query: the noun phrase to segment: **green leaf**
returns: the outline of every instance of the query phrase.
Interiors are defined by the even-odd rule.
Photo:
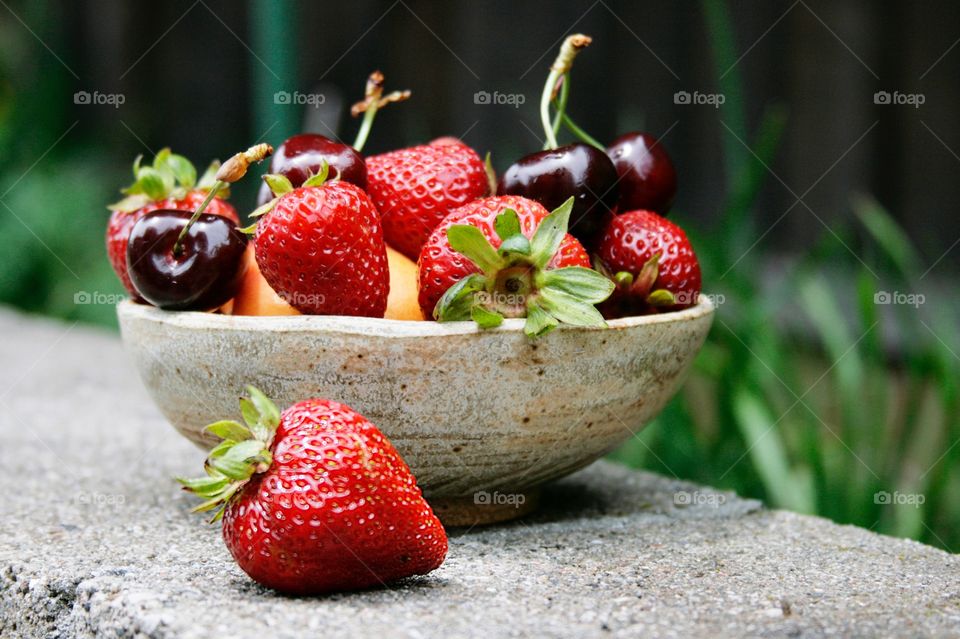
[[[865,372],[860,350],[858,349],[862,336],[851,332],[847,317],[839,302],[840,296],[823,275],[805,279],[799,286],[798,297],[806,313],[816,330],[816,335],[822,342],[831,362],[830,373],[836,376],[840,388],[847,391],[843,394],[854,402],[862,400],[857,389],[862,389]],[[872,327],[863,327],[865,331]]]
[[[558,320],[548,313],[538,304],[532,304],[528,307],[526,323],[525,322],[524,331],[527,336],[531,338],[536,338],[545,335],[554,329],[559,324]]]
[[[532,259],[535,267],[544,268],[556,253],[566,234],[570,215],[573,205],[573,198],[572,196],[541,221],[530,242]]]
[[[249,398],[260,414],[260,422],[269,428],[274,431],[280,423],[280,412],[274,403],[256,387],[250,385],[245,388],[249,394]]]
[[[502,242],[498,250],[499,255],[506,257],[520,255],[529,256],[531,250],[529,240],[521,234],[517,234]]]
[[[302,184],[303,187],[317,187],[323,185],[327,180],[330,168],[326,160],[322,160],[320,171],[316,174],[311,175]]]
[[[168,191],[167,184],[163,175],[158,171],[152,167],[142,167],[137,182],[133,185],[132,190],[126,192],[131,194],[142,193],[147,195],[152,200],[159,200],[164,198]]]
[[[211,524],[217,521],[222,517],[226,505],[245,482],[234,482],[227,485],[223,490],[216,494],[210,499],[194,507],[190,512],[204,512],[216,509],[217,511],[214,516],[210,521]]]
[[[223,420],[207,425],[203,430],[224,440],[241,441],[252,438],[253,434],[249,428],[233,420]]]
[[[196,513],[200,513],[209,511],[219,507],[222,511],[225,505],[223,494],[219,493],[210,499],[192,508],[191,512]]]
[[[503,212],[499,214],[495,220],[494,225],[495,231],[503,243],[513,236],[521,234],[521,226],[518,214],[514,209],[506,208]]]
[[[209,497],[219,492],[229,484],[231,479],[219,473],[216,474],[204,477],[196,478],[174,478],[181,484],[189,490],[203,497]]]
[[[503,262],[497,252],[479,228],[471,225],[456,224],[447,228],[447,236],[451,247],[469,259],[479,268],[487,274],[495,273]]]
[[[247,426],[252,429],[257,427],[260,423],[261,416],[260,413],[250,399],[242,396],[239,400],[240,408],[242,417]]]
[[[483,329],[495,328],[503,323],[504,318],[500,313],[486,309],[482,305],[476,304],[471,309],[471,318]]]
[[[744,439],[744,445],[774,505],[805,513],[814,512],[814,492],[809,473],[791,470],[788,453],[776,421],[765,405],[756,396],[741,387],[734,396],[733,409],[737,425]]]
[[[137,194],[129,195],[119,201],[109,205],[107,208],[112,211],[132,212],[149,204],[153,201],[146,194],[141,193]]]
[[[282,175],[276,174],[265,174],[262,178],[267,184],[273,194],[278,197],[295,189],[288,178]]]
[[[192,189],[196,185],[197,176],[196,169],[188,159],[183,156],[175,154],[170,154],[166,163],[180,185],[188,189]]]
[[[176,176],[168,162],[171,152],[169,148],[165,148],[156,154],[151,169],[163,180],[164,188],[164,196],[168,195],[176,185]],[[143,175],[147,167],[140,169],[140,174]]]
[[[873,198],[862,195],[856,195],[853,200],[853,209],[859,220],[884,251],[892,260],[894,264],[901,274],[908,278],[917,279],[919,275],[922,262],[919,255],[906,232],[886,210]]]
[[[264,448],[264,442],[254,439],[229,444],[231,445],[223,448],[218,455],[214,456],[212,452],[208,462],[211,467],[230,478],[240,480],[248,479],[254,473],[255,465],[250,461],[260,455]]]
[[[465,321],[471,319],[471,311],[474,293],[484,289],[487,280],[482,274],[473,274],[461,279],[447,290],[438,302],[433,311],[433,317],[438,321]]]
[[[575,297],[559,289],[548,287],[539,290],[539,302],[543,309],[562,323],[586,327],[605,327],[606,323],[601,315],[593,305],[582,301]]]
[[[249,217],[255,220],[272,211],[278,201],[279,198],[275,198],[260,206],[251,213],[250,213]]]
[[[238,228],[238,231],[247,235],[252,235],[256,232],[258,221],[254,220],[250,225],[243,227]]]
[[[560,290],[582,301],[595,304],[606,300],[614,290],[615,286],[613,282],[596,271],[583,267],[567,267],[544,271],[540,276],[538,284],[540,288],[548,287]]]
[[[234,442],[224,440],[217,444],[208,454],[208,461],[212,457],[222,456],[233,444]]]
[[[166,163],[171,154],[171,149],[168,147],[164,147],[158,152],[156,154],[152,163],[152,167],[158,170],[160,170]]]
[[[205,170],[196,185],[199,190],[211,190],[217,181],[216,175],[221,165],[220,160],[213,160]],[[218,193],[219,197],[223,198],[227,197],[225,188]]]

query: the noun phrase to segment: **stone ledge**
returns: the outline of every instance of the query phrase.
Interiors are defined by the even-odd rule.
[[[933,548],[812,517],[761,509],[759,502],[647,473],[634,472],[603,462],[547,488],[541,510],[524,520],[491,528],[453,531],[448,562],[436,573],[384,590],[309,599],[285,599],[255,585],[232,563],[215,529],[187,511],[192,502],[169,478],[197,468],[203,455],[176,435],[151,405],[113,335],[0,312],[2,405],[0,462],[15,479],[4,498],[0,537],[0,636],[234,637],[372,636],[577,636],[956,636],[960,631],[960,558]],[[675,506],[676,493],[699,494],[688,508]]]

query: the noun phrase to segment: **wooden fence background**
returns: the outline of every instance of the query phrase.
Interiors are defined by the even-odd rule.
[[[442,134],[462,135],[480,151],[492,150],[499,168],[538,145],[537,96],[560,37],[578,30],[596,38],[575,67],[571,113],[601,141],[626,128],[640,126],[660,135],[677,163],[682,185],[676,206],[687,216],[708,223],[718,215],[725,184],[721,145],[733,143],[725,108],[674,104],[675,91],[718,92],[704,5],[699,2],[428,0],[326,2],[190,0],[157,3],[96,0],[12,2],[0,12],[0,36],[16,36],[3,47],[7,78],[15,93],[55,79],[65,97],[78,90],[124,93],[122,108],[79,108],[65,99],[52,116],[51,137],[77,119],[76,139],[122,158],[167,144],[196,156],[223,155],[264,133],[275,144],[300,116],[269,100],[270,89],[325,93],[326,107],[355,98],[369,69],[382,68],[391,87],[413,88],[415,100],[383,114],[370,149],[384,149]],[[765,108],[780,104],[789,114],[783,142],[762,195],[757,214],[772,225],[799,197],[826,223],[850,215],[849,196],[854,191],[873,193],[909,229],[931,263],[960,237],[960,220],[955,205],[960,195],[960,45],[960,8],[951,0],[900,2],[869,0],[729,1],[738,72],[745,82],[748,124],[754,128]],[[804,206],[795,206],[764,242],[794,250],[824,229]],[[874,104],[875,91],[923,94],[922,107]],[[474,104],[477,90],[523,95],[522,106]],[[356,124],[342,122],[344,137],[351,138]],[[939,268],[960,262],[959,248]]]

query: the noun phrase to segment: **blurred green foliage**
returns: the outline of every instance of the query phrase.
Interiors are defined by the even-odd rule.
[[[703,265],[706,292],[722,298],[714,326],[686,387],[652,424],[612,456],[630,465],[729,488],[762,499],[771,506],[821,515],[888,534],[914,538],[949,549],[960,548],[960,502],[952,497],[960,486],[960,423],[957,416],[960,375],[960,332],[955,301],[928,291],[925,305],[877,304],[876,296],[895,291],[924,295],[923,271],[917,250],[891,216],[869,196],[852,197],[856,223],[832,225],[817,244],[771,273],[772,257],[757,240],[768,228],[758,225],[752,207],[777,147],[786,116],[779,108],[768,109],[755,135],[746,130],[742,90],[734,72],[723,83],[731,130],[724,142],[729,198],[714,233],[689,233]],[[734,65],[735,58],[726,6],[718,0],[703,2],[719,74]]]
[[[0,203],[0,237],[4,238],[4,265],[0,281],[0,303],[18,306],[28,311],[108,325],[116,324],[113,304],[92,302],[104,301],[124,291],[105,257],[104,231],[107,215],[103,205],[116,195],[103,178],[103,171],[94,159],[73,158],[60,160],[55,164],[37,167],[28,173],[4,172],[0,181],[0,194],[19,180]]]

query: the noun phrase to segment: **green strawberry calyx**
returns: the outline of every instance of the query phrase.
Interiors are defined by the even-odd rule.
[[[185,157],[171,152],[170,148],[165,148],[157,153],[151,165],[143,165],[143,155],[136,156],[133,165],[134,183],[120,190],[126,197],[108,206],[109,210],[129,213],[148,205],[169,198],[178,200],[184,198],[189,191],[197,190],[209,192],[216,183],[216,175],[221,166],[218,160],[212,161],[198,181],[195,166]],[[221,189],[218,195],[224,199],[230,196],[228,190]]]
[[[658,252],[645,262],[636,276],[626,270],[612,273],[605,266],[599,258],[594,259],[594,266],[596,270],[614,282],[618,290],[627,294],[632,298],[642,300],[651,307],[662,308],[673,306],[676,302],[676,298],[672,292],[664,288],[654,288],[659,276],[659,263],[662,255]]]
[[[440,322],[473,320],[482,328],[498,327],[505,318],[526,318],[524,332],[531,338],[545,335],[562,323],[586,327],[605,327],[606,323],[594,305],[607,299],[615,287],[611,280],[592,269],[581,267],[548,268],[565,237],[573,202],[572,197],[542,220],[530,240],[522,234],[519,216],[515,210],[507,208],[494,221],[494,230],[501,241],[499,249],[494,247],[479,228],[471,225],[452,225],[447,231],[447,238],[452,248],[472,261],[481,271],[463,278],[448,289],[438,302],[432,316]]]
[[[259,218],[272,211],[279,199],[284,195],[296,189],[288,178],[281,174],[266,174],[261,177],[266,183],[275,197],[250,213],[250,217],[254,220],[249,226],[240,229],[243,233],[251,234],[255,232]],[[340,179],[339,170],[334,177],[329,179],[330,165],[323,159],[319,172],[310,175],[300,187],[318,187],[328,182],[334,182]]]
[[[184,489],[204,499],[203,503],[193,508],[193,512],[215,511],[211,523],[220,519],[226,506],[236,493],[256,474],[266,472],[274,460],[270,451],[280,420],[280,413],[275,404],[254,386],[247,386],[248,397],[240,397],[240,410],[244,423],[231,420],[223,420],[207,425],[204,431],[221,439],[220,443],[211,450],[205,462],[206,476],[191,479],[178,477],[177,481],[183,485]]]

